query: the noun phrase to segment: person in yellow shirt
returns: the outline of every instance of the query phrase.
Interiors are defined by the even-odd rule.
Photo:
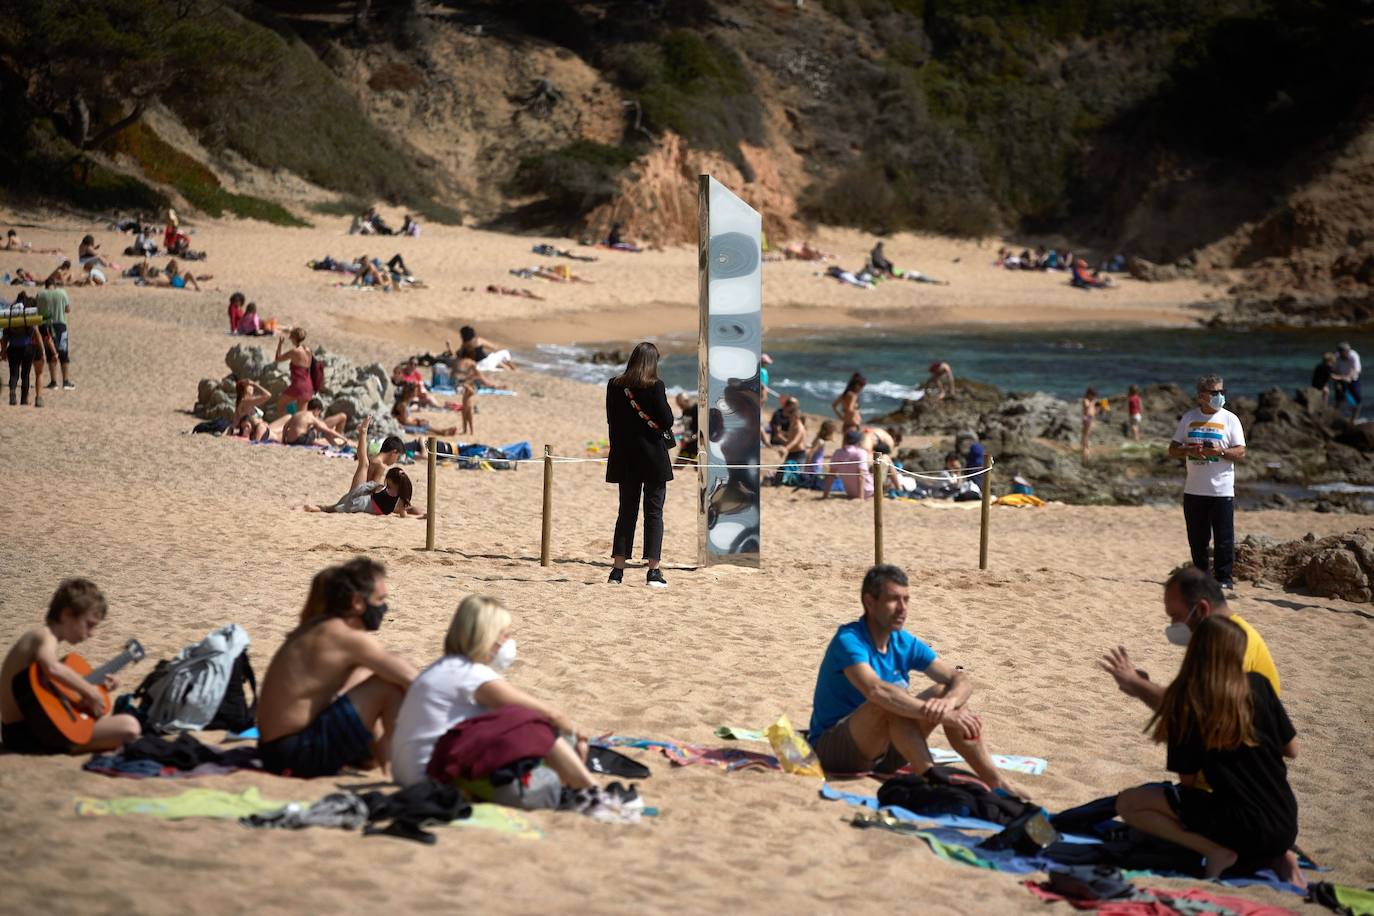
[[[1269,681],[1276,696],[1281,695],[1279,674],[1266,644],[1261,636],[1249,623],[1229,609],[1222,588],[1210,574],[1195,567],[1184,567],[1171,575],[1164,587],[1164,610],[1171,622],[1165,629],[1166,638],[1175,645],[1186,646],[1193,630],[1206,618],[1213,615],[1225,617],[1238,625],[1245,633],[1247,641],[1243,664],[1244,671],[1260,674]],[[1121,691],[1140,700],[1152,710],[1158,710],[1168,683],[1152,681],[1147,672],[1135,666],[1125,648],[1119,646],[1102,657],[1100,667],[1113,677]]]

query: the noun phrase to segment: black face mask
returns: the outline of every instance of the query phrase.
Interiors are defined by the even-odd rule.
[[[378,604],[373,604],[369,602],[366,606],[361,618],[365,628],[369,631],[375,631],[379,629],[388,610],[388,606],[386,602]]]

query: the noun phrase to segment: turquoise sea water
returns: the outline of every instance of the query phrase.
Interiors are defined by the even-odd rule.
[[[793,333],[764,341],[765,351],[772,355],[771,388],[800,397],[805,411],[825,414],[852,372],[861,370],[870,381],[863,398],[865,414],[879,414],[895,408],[926,380],[928,364],[937,359],[949,362],[957,376],[995,385],[1006,391],[1042,391],[1065,399],[1078,397],[1091,385],[1103,396],[1123,393],[1130,384],[1174,383],[1188,388],[1201,373],[1216,372],[1223,375],[1230,395],[1252,397],[1275,385],[1287,391],[1306,385],[1323,351],[1332,351],[1341,340],[1349,340],[1365,359],[1374,359],[1374,331],[1250,331],[1164,328],[1148,329],[1071,331],[953,330],[917,334],[907,331]],[[539,367],[591,381],[604,381],[620,369],[579,362],[585,350],[574,347],[541,347],[533,359]],[[693,390],[696,386],[696,358],[694,353],[668,353],[661,365],[661,374],[671,389]]]

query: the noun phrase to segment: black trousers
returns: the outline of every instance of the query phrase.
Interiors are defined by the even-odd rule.
[[[663,509],[666,496],[666,482],[619,482],[619,509],[615,527],[612,556],[627,557],[631,555],[642,493],[644,522],[643,557],[647,560],[661,560],[661,550],[664,530]]]
[[[8,349],[9,377],[9,389],[13,394],[22,381],[22,399],[27,400],[29,395],[30,385],[30,377],[36,349],[30,344],[17,345],[11,344]]]
[[[1233,498],[1184,494],[1184,515],[1193,565],[1206,572],[1209,568],[1209,541],[1213,550],[1212,574],[1219,583],[1231,582],[1233,578],[1234,550],[1234,537]]]

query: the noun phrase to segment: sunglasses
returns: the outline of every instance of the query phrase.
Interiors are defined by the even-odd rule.
[[[1211,395],[1221,394],[1224,395],[1227,391],[1223,388],[1219,388],[1217,389],[1204,389],[1199,393],[1203,393]]]

